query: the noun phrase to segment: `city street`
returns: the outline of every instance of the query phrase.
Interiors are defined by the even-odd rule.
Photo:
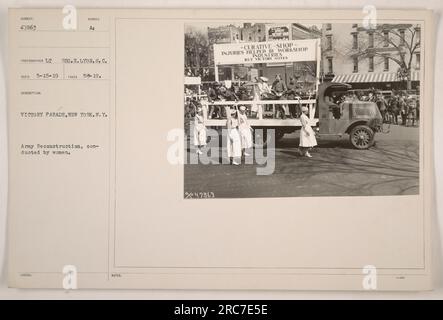
[[[347,135],[341,138],[318,138],[319,145],[311,151],[312,158],[301,157],[298,152],[298,131],[289,135],[285,135],[283,139],[277,143],[275,152],[276,160],[274,173],[270,175],[260,176],[256,174],[257,164],[235,166],[224,164],[207,165],[199,164],[188,164],[184,166],[184,191],[188,193],[208,192],[213,193],[215,198],[279,197],[320,196],[359,196],[382,195],[404,195],[417,194],[419,189],[419,128],[393,125],[389,134],[377,133],[375,138],[376,144],[368,150],[359,150],[353,149],[349,142]]]

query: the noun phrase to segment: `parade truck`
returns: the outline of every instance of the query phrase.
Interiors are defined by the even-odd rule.
[[[316,61],[317,80],[315,94],[311,97],[297,97],[293,100],[278,99],[272,100],[261,100],[256,98],[252,100],[242,101],[215,101],[209,102],[209,107],[214,106],[227,109],[232,108],[237,108],[242,105],[246,106],[249,110],[253,109],[258,110],[256,116],[248,118],[249,123],[254,130],[254,144],[259,145],[265,145],[268,141],[268,129],[274,129],[276,142],[285,135],[300,129],[302,124],[298,118],[290,118],[282,119],[273,117],[276,110],[283,106],[285,111],[290,106],[300,108],[305,105],[308,109],[309,124],[316,130],[318,137],[341,137],[348,134],[350,142],[355,149],[367,149],[375,143],[375,134],[382,130],[382,117],[375,102],[353,100],[335,104],[328,98],[338,94],[342,95],[353,88],[348,84],[331,82],[320,83],[319,76],[321,53],[320,39],[306,40],[271,41],[272,43],[247,43],[225,44],[214,45],[214,56],[216,81],[218,81],[218,66],[225,64],[243,64],[275,62],[275,56],[269,53],[283,52],[278,57],[286,62],[309,61]],[[226,126],[226,119],[213,119],[205,113],[205,125],[214,128],[221,128]],[[259,45],[261,55],[256,53],[257,44]],[[226,110],[223,114],[230,114]]]

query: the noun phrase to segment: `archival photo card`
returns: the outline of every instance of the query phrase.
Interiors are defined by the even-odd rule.
[[[9,142],[8,256],[9,286],[19,288],[83,288],[245,290],[426,290],[432,289],[431,231],[433,206],[432,119],[434,30],[433,12],[422,10],[378,10],[369,14],[360,10],[230,9],[92,9],[71,7],[9,10],[9,91],[8,114]]]

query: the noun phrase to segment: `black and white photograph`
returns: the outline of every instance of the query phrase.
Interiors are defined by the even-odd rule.
[[[416,23],[378,24],[355,23],[253,22],[232,21],[232,22],[186,24],[184,38],[184,118],[185,140],[184,199],[337,196],[395,196],[420,194],[420,81],[424,67],[421,61],[421,25]]]

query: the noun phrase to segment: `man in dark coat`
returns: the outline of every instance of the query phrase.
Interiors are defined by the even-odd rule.
[[[408,113],[408,109],[407,105],[403,96],[400,96],[398,104],[402,120],[402,125],[406,126],[407,117]]]
[[[387,107],[385,100],[382,94],[380,93],[376,95],[375,101],[380,112],[382,117],[382,121],[384,122],[386,121],[386,117]]]
[[[287,85],[287,89],[286,96],[287,100],[292,100],[296,99],[297,95],[297,90],[298,92],[299,87],[296,81],[295,77],[291,76],[288,84]],[[289,113],[291,118],[298,118],[301,114],[301,110],[297,110],[297,104],[290,104],[289,107]]]
[[[218,95],[219,97],[219,89],[220,85],[218,82],[214,82],[207,92],[208,100],[210,104],[214,102],[215,101],[219,100]],[[211,118],[213,117],[214,113],[217,118],[220,118],[221,115],[219,106],[211,105],[208,114],[210,119]]]
[[[398,100],[396,96],[392,96],[389,103],[390,111],[392,115],[394,125],[398,125],[398,119],[399,111]]]
[[[231,86],[230,88],[226,88],[223,84],[220,88],[219,93],[219,97],[221,101],[237,101],[239,100],[234,91],[234,88]],[[223,106],[221,110],[222,116],[225,117],[227,116],[227,108],[229,112],[229,108],[226,107],[228,106]]]
[[[277,74],[274,82],[273,83],[271,88],[276,100],[280,100],[282,96],[286,93],[287,88],[280,74]],[[286,118],[285,110],[283,105],[275,105],[275,113],[274,117],[276,118],[280,115],[281,118],[284,119]]]

